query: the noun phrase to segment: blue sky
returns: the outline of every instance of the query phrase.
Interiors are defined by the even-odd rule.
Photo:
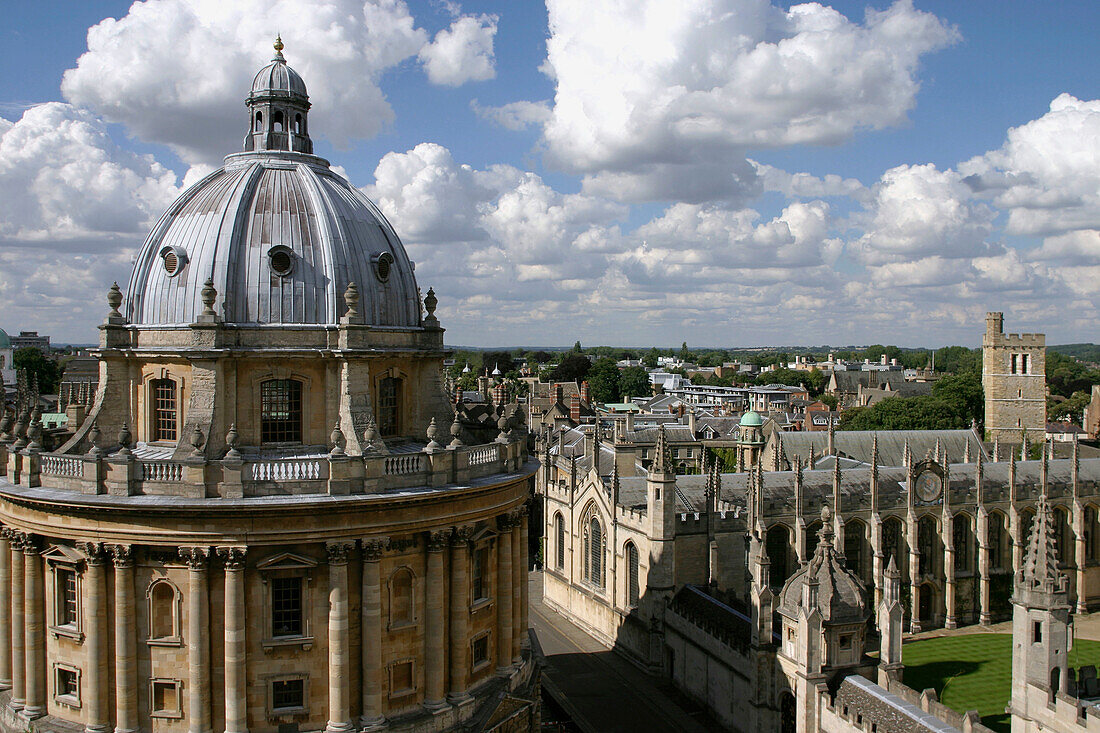
[[[422,286],[435,285],[449,343],[475,345],[600,343],[740,346],[801,343],[977,344],[985,310],[1004,310],[1010,330],[1045,331],[1052,342],[1095,341],[1100,277],[1100,91],[1092,32],[1100,25],[1100,6],[1091,2],[840,2],[817,6],[749,0],[519,3],[377,0],[243,1],[228,8],[211,0],[164,0],[158,3],[15,3],[0,34],[0,150],[0,295],[8,304],[0,328],[49,331],[60,341],[92,342],[105,285],[128,276],[129,260],[151,223],[182,188],[239,146],[246,80],[269,58],[272,32],[282,31],[288,59],[310,86],[317,148],[378,202],[402,235]]]

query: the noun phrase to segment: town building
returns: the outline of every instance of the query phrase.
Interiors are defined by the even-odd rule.
[[[312,152],[306,84],[286,63],[278,40],[274,59],[257,74],[247,97],[246,145],[174,202],[140,249],[125,293],[112,286],[98,347],[99,387],[85,420],[56,452],[43,452],[41,415],[29,405],[0,419],[0,729],[259,733],[294,730],[356,731],[531,730],[537,726],[539,681],[527,632],[527,513],[531,474],[522,412],[500,409],[490,443],[463,427],[442,385],[443,337],[433,289],[422,298],[405,247],[375,205]]]
[[[0,403],[3,403],[4,391],[4,387],[15,385],[16,375],[13,361],[14,353],[14,348],[11,339],[3,329],[0,329]]]
[[[985,398],[985,429],[988,439],[1009,443],[1021,443],[1024,435],[1033,443],[1044,441],[1046,421],[1045,335],[1032,333],[1003,333],[1003,313],[989,312],[986,318],[986,329],[982,342],[983,362],[982,381]]]
[[[902,684],[902,632],[1015,618],[1014,633],[1030,641],[1014,645],[1013,730],[1100,730],[1100,712],[1074,697],[1088,675],[1066,669],[1070,614],[1100,603],[1100,459],[1058,459],[989,461],[980,451],[959,462],[942,451],[919,456],[906,448],[900,465],[882,466],[874,440],[866,467],[807,470],[799,462],[789,471],[720,473],[714,464],[703,476],[677,476],[662,431],[646,476],[607,475],[583,456],[558,454],[544,441],[537,487],[545,502],[544,603],[652,673],[666,676],[732,731],[985,731],[974,713],[960,715]]]
[[[18,350],[24,348],[35,348],[46,354],[50,353],[50,338],[48,335],[44,336],[40,336],[37,331],[22,331],[16,336],[10,336],[11,345],[13,349]]]

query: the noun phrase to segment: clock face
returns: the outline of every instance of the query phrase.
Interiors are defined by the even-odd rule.
[[[932,471],[926,470],[916,477],[915,482],[915,488],[916,496],[922,501],[929,502],[934,501],[939,498],[941,492],[942,484],[941,478],[937,474]]]

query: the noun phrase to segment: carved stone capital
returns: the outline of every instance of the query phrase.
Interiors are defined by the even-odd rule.
[[[107,552],[103,543],[86,541],[76,543],[77,549],[85,556],[86,562],[90,565],[100,566],[105,564],[107,559]]]
[[[202,570],[206,568],[210,555],[210,551],[209,547],[195,546],[178,547],[178,553],[181,559],[188,565],[191,570]]]
[[[460,547],[468,543],[475,530],[474,525],[462,525],[454,528],[451,537],[451,546]]]
[[[390,542],[389,538],[371,538],[361,540],[361,545],[364,562],[378,562],[381,558],[383,553],[389,546]]]
[[[41,536],[31,533],[24,533],[20,533],[20,545],[24,554],[29,556],[41,553],[42,549]]]
[[[525,503],[517,508],[515,512],[517,519],[522,520],[526,518],[530,513],[530,508],[529,504]]]
[[[106,546],[107,551],[109,552],[112,558],[114,566],[117,568],[133,567],[133,549],[131,545],[119,544],[111,544]]]
[[[326,542],[326,550],[329,564],[347,564],[349,555],[354,546],[354,542],[347,541]]]
[[[226,546],[217,548],[217,555],[222,559],[226,570],[238,571],[243,569],[245,565],[247,552],[247,547],[239,546]]]
[[[515,518],[512,512],[507,513],[497,517],[497,524],[498,530],[502,532],[509,531],[512,529],[515,523]]]
[[[448,530],[430,531],[427,534],[427,548],[429,552],[442,552],[447,545],[452,531]]]

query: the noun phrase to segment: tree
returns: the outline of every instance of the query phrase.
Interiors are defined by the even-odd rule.
[[[556,382],[573,381],[585,378],[591,367],[591,363],[588,358],[577,352],[573,352],[564,356],[559,363],[550,374],[550,380]]]
[[[1052,420],[1065,420],[1080,421],[1084,409],[1091,402],[1091,396],[1089,392],[1083,390],[1075,392],[1068,398],[1056,402],[1048,398],[1048,417]]]
[[[640,396],[647,396],[651,394],[651,384],[648,374],[644,368],[640,367],[627,367],[620,372],[619,389],[619,393],[627,399]]]
[[[642,362],[645,367],[651,369],[656,368],[658,364],[659,351],[654,347],[642,357]]]
[[[969,419],[953,405],[933,395],[906,398],[898,397],[890,397],[872,406],[853,408],[844,412],[838,426],[839,430],[926,430],[961,429],[969,426]]]
[[[56,394],[60,381],[62,370],[58,362],[47,357],[36,347],[25,347],[15,351],[13,355],[13,365],[16,370],[27,370],[29,380],[37,379],[40,394]]]
[[[965,371],[958,374],[942,378],[933,385],[932,392],[934,397],[943,401],[955,408],[967,423],[975,421],[981,424],[984,420],[984,393],[981,381],[980,375],[971,371]]]
[[[482,365],[491,372],[495,369],[499,369],[502,375],[507,374],[516,370],[516,364],[510,352],[508,351],[486,351],[482,356]]]
[[[593,400],[600,403],[617,402],[620,394],[620,373],[615,360],[609,357],[605,357],[597,360],[592,366],[588,373],[587,377],[590,387],[590,395]]]
[[[966,371],[971,371],[980,374],[982,367],[982,354],[980,349],[971,349],[961,346],[947,346],[935,351],[935,366],[937,372],[960,373]]]
[[[681,361],[688,362],[692,361],[693,356],[688,347],[686,341],[682,343],[682,345],[679,354],[679,358]]]
[[[573,354],[574,353],[581,353],[582,351],[581,343],[578,339],[578,341],[576,341],[572,349]]]
[[[837,395],[833,394],[823,394],[818,397],[818,399],[832,410],[836,410],[839,401]]]

